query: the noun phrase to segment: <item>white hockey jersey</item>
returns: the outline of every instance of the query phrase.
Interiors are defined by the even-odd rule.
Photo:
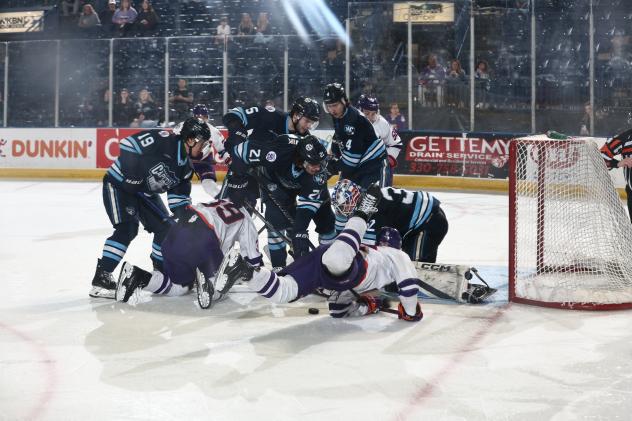
[[[219,163],[224,162],[228,155],[224,147],[224,142],[225,138],[218,129],[214,126],[207,122],[211,135],[211,144],[213,149],[212,151],[214,160]],[[183,125],[182,121],[172,128],[173,133],[180,134]],[[205,153],[205,157],[209,154]]]
[[[262,257],[259,251],[258,240],[258,232],[248,212],[243,207],[239,208],[231,202],[224,200],[218,200],[207,203],[199,203],[191,206],[191,209],[203,220],[206,225],[214,230],[221,244],[221,250],[225,254],[238,242],[240,246],[240,254],[249,262],[253,264],[261,262]]]
[[[386,146],[387,154],[396,160],[402,148],[402,141],[398,134],[396,129],[392,127],[384,117],[378,114],[377,116],[377,120],[372,124],[376,133]]]

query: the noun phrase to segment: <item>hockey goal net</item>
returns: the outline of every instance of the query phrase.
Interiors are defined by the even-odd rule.
[[[588,138],[571,138],[564,140],[552,140],[543,135],[517,139],[510,144],[509,289],[509,301],[559,308],[597,310],[632,308],[632,225],[601,156],[596,143]]]

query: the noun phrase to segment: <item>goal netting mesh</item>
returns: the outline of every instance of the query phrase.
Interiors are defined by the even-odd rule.
[[[553,307],[589,309],[611,309],[632,307],[632,225],[595,142],[589,139],[552,140],[543,135],[513,140],[510,150],[510,300]]]

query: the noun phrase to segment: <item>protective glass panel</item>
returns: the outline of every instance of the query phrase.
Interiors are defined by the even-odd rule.
[[[594,132],[591,128],[590,113],[592,112],[590,104],[584,104],[582,117],[577,128],[582,135],[606,136],[612,136],[630,127],[632,120],[629,115],[632,110],[632,31],[630,27],[631,21],[632,4],[618,0],[601,0],[593,4],[595,32],[595,83]]]
[[[9,72],[8,125],[16,127],[53,127],[55,123],[55,72],[58,55],[58,41],[29,41],[12,43],[8,44],[9,52]]]
[[[352,45],[350,55],[350,87],[349,98],[355,104],[361,94],[374,94],[379,101],[381,114],[388,120],[391,113],[391,104],[398,104],[393,108],[394,120],[401,121],[399,125],[400,130],[408,129],[408,74],[407,23],[401,22],[401,17],[396,10],[396,3],[386,2],[382,3],[349,3],[350,36]],[[404,116],[403,122],[399,114]]]
[[[428,5],[420,4],[411,7],[413,82],[413,127],[418,129],[469,131],[470,127],[470,71],[469,67],[470,57],[470,34],[469,25],[470,9],[469,2],[457,1],[453,3],[440,3],[440,8],[432,9]],[[425,19],[431,14],[440,12],[444,21],[440,23]]]
[[[324,86],[329,83],[338,82],[344,85],[345,71],[345,46],[342,40],[334,38],[327,38],[303,40],[298,37],[287,37],[288,55],[288,111],[299,96],[310,97],[322,104]],[[332,128],[332,120],[321,107],[321,115],[318,129]]]
[[[165,53],[165,40],[156,38],[144,38],[140,39],[114,39],[114,96],[113,125],[120,127],[154,127],[164,121],[165,90],[164,85],[165,65],[164,61]]]
[[[589,99],[589,19],[590,13],[589,0],[566,1],[562,6],[545,2],[535,2],[536,26],[536,43],[537,47],[536,58],[536,132],[544,132],[548,130],[577,134],[580,129],[584,105]]]
[[[0,126],[4,126],[4,115],[5,107],[4,96],[6,88],[4,82],[5,68],[6,64],[5,62],[7,47],[8,44],[2,42],[0,45]]]
[[[475,21],[475,90],[475,131],[531,132],[531,15],[528,1],[503,2],[502,8],[497,5],[502,2],[486,1],[477,1],[474,11]]]
[[[108,125],[109,78],[109,54],[110,42],[106,40],[65,40],[60,46],[59,99],[59,127],[91,127]]]
[[[223,112],[223,58],[224,38],[212,37],[193,37],[191,38],[175,38],[169,40],[169,72],[170,106],[169,117],[171,121],[177,122],[182,121],[191,115],[191,111],[194,105],[203,103],[209,110],[209,117],[211,124],[220,125]],[[179,85],[185,88],[180,90]],[[191,95],[183,95],[187,92]]]
[[[283,102],[284,36],[257,35],[255,36],[235,36],[229,38],[227,47],[228,55],[228,108],[240,105],[273,105],[281,107]]]

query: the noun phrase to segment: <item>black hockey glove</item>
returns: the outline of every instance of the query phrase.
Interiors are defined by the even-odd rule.
[[[307,231],[300,231],[294,233],[292,237],[292,244],[294,259],[300,257],[309,253],[309,236]]]
[[[243,176],[231,176],[227,179],[226,184],[227,190],[226,195],[228,199],[232,202],[238,207],[243,206],[246,200],[247,189],[249,182],[248,178]]]

